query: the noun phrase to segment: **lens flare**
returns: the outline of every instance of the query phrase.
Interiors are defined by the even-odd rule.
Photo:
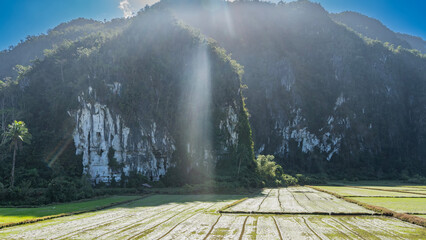
[[[67,138],[67,139],[60,142],[55,148],[47,157],[48,166],[50,167],[54,166],[53,165],[56,161],[73,141],[73,139],[71,138]]]

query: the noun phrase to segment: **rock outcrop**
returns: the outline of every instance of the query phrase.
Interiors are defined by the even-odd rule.
[[[78,98],[80,105],[80,109],[71,114],[75,121],[75,129],[73,135],[77,155],[82,155],[84,173],[89,175],[97,182],[109,182],[114,178],[119,182],[122,173],[128,175],[130,171],[135,171],[143,174],[153,180],[159,180],[160,177],[165,175],[170,165],[172,155],[175,148],[174,141],[166,129],[157,129],[156,123],[154,122],[148,126],[144,126],[137,129],[131,129],[124,123],[122,117],[107,106],[97,102],[87,101],[83,92]],[[86,94],[93,94],[93,90],[89,90]]]

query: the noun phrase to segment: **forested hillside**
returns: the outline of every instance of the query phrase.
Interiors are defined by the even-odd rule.
[[[403,175],[424,174],[426,166],[424,155],[426,113],[425,108],[426,58],[418,53],[390,46],[384,46],[383,42],[365,39],[347,27],[335,22],[320,5],[306,1],[276,4],[257,2],[242,2],[226,3],[218,1],[208,1],[200,4],[196,1],[162,1],[173,8],[176,15],[190,25],[200,29],[202,33],[217,40],[246,70],[242,81],[248,85],[247,102],[254,135],[256,154],[274,154],[285,169],[343,177],[391,178]]]
[[[71,21],[67,23],[63,23],[54,28],[55,29],[48,30],[47,34],[43,34],[38,36],[27,36],[25,40],[23,40],[15,46],[11,46],[7,49],[0,52],[0,79],[7,77],[16,77],[18,72],[14,70],[16,65],[29,65],[32,60],[44,58],[44,50],[53,48],[61,45],[66,41],[74,41],[92,34],[97,34],[102,32],[106,33],[106,32],[110,33],[120,31],[126,27],[127,22],[123,19],[115,19],[106,23],[80,18]]]
[[[414,49],[426,54],[426,42],[419,37],[412,36],[407,34],[396,33],[389,29],[379,21],[377,20],[355,12],[344,12],[337,14],[332,14],[329,16],[337,22],[344,24],[364,36],[372,39],[381,41],[385,43],[393,44],[396,49],[399,46],[409,49]]]
[[[17,168],[18,184],[30,181],[32,187],[45,187],[51,178],[67,176],[78,177],[84,174],[96,182],[120,182],[132,177],[155,181],[162,179],[172,185],[204,181],[219,176],[232,176],[235,180],[254,172],[253,147],[247,113],[243,102],[240,79],[243,69],[211,40],[207,39],[195,31],[179,22],[166,11],[149,10],[128,21],[129,26],[121,31],[113,32],[104,31],[73,42],[69,41],[57,48],[45,51],[44,59],[34,61],[31,67],[23,67],[17,81],[11,81],[1,90],[5,99],[14,98],[14,116],[8,116],[6,122],[13,118],[18,118],[26,122],[33,136],[32,144],[26,146],[18,157]],[[5,145],[2,151],[1,182],[7,183],[11,164],[9,152]],[[10,109],[11,101],[7,101],[5,109]]]

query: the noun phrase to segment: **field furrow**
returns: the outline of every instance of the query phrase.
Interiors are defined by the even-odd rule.
[[[180,211],[173,211],[173,215],[165,219],[161,218],[162,219],[155,219],[144,224],[133,227],[123,232],[118,233],[114,233],[114,236],[117,236],[130,239],[137,239],[144,238],[154,232],[154,235],[159,235],[157,229],[164,229],[164,227],[171,227],[180,222],[185,218],[193,214],[193,212],[198,211],[203,208],[200,204],[196,203],[197,204],[189,204],[190,206]]]
[[[309,229],[304,223],[302,218],[298,217],[288,216],[277,216],[275,217],[278,226],[282,235],[283,239],[316,239],[316,237]]]
[[[243,213],[290,213],[294,214],[299,213],[309,213],[316,214],[320,213],[325,214],[329,213],[332,214],[373,214],[374,212],[352,203],[337,198],[329,194],[325,193],[306,187],[292,187],[288,188],[264,190],[263,195],[267,192],[266,196],[264,195],[248,199],[226,210],[226,212]]]
[[[278,196],[278,190],[280,189],[272,189],[264,200],[259,209],[259,211],[264,212],[282,212],[282,208],[281,208]]]
[[[332,207],[335,209],[330,212],[340,212],[345,213],[343,212],[360,213],[373,213],[373,211],[368,210],[356,204],[352,204],[342,199],[340,199],[329,194],[315,190],[317,195],[321,196],[323,201],[321,203],[323,206],[328,207]]]
[[[207,239],[239,239],[246,216],[230,215],[222,215],[222,216]]]
[[[268,193],[272,190],[268,189],[266,189],[262,191],[261,195],[254,197],[252,197],[226,210],[228,211],[249,212],[253,212],[257,211],[262,204],[265,199],[268,195]]]
[[[144,239],[175,239],[170,237],[174,235],[179,235],[186,230],[189,230],[185,227],[198,228],[199,222],[194,222],[198,217],[204,214],[206,210],[214,206],[215,204],[208,203],[204,203],[199,205],[196,209],[192,209],[192,211],[188,211],[184,213],[180,216],[176,218],[161,225],[150,234],[144,235]],[[192,226],[187,223],[193,223]],[[214,219],[214,216],[210,216],[210,217]]]
[[[295,192],[294,195],[298,202],[303,205],[307,212],[313,212],[311,213],[318,212],[324,212],[329,213],[328,209],[323,207],[319,205],[320,198],[319,198],[313,194],[308,194],[304,191],[302,192]]]
[[[244,240],[255,240],[256,238],[257,228],[258,218],[256,217],[249,216],[246,218],[247,220],[244,227],[244,231],[241,236],[241,239]]]
[[[243,238],[244,232],[245,234],[245,229],[247,221],[249,217],[250,216],[247,216],[244,221],[240,235],[239,240],[242,240]]]
[[[279,190],[280,194],[279,196],[279,200],[281,203],[282,208],[283,212],[304,212],[306,211],[295,199],[292,193],[286,189],[284,188],[280,189]]]
[[[257,239],[280,239],[280,235],[277,229],[272,216],[259,216],[258,219],[257,227],[257,231],[256,235]]]
[[[270,189],[259,205],[257,209],[257,211],[261,211],[260,210],[266,199],[268,199],[272,191],[272,189]]]
[[[204,240],[208,239],[209,235],[210,236],[218,222],[219,222],[222,216],[221,212],[220,215],[219,215],[214,223],[210,228],[210,229],[203,239]]]
[[[347,228],[343,226],[338,221],[334,221],[335,218],[330,217],[326,217],[318,218],[311,217],[306,220],[309,220],[310,224],[310,226],[323,236],[322,238],[331,239],[335,239],[339,238],[344,239],[363,239],[350,229]]]
[[[167,212],[172,209],[178,210],[183,208],[185,206],[174,204],[169,205],[165,205],[161,207],[157,207],[145,209],[142,211],[131,212],[130,210],[124,210],[120,213],[116,213],[122,215],[122,216],[119,220],[105,224],[96,224],[80,229],[74,231],[60,237],[64,239],[74,237],[79,238],[86,237],[90,237],[103,238],[118,231],[125,231],[125,229],[131,228],[137,225],[140,225],[146,222],[155,217],[156,219],[164,216],[171,213]]]
[[[83,235],[79,235],[80,238],[90,238],[95,237],[99,239],[107,239],[112,236],[123,234],[132,229],[147,225],[148,222],[168,219],[172,216],[177,214],[176,212],[180,213],[181,209],[183,211],[185,206],[178,206],[174,205],[163,210],[158,209],[153,212],[147,212],[141,216],[136,216],[130,219],[127,219],[127,221],[123,221],[116,225],[110,225],[104,228],[98,228],[94,231],[88,232]]]
[[[419,226],[403,222],[396,219],[383,217],[340,217],[336,219],[352,229],[358,233],[363,236],[367,236],[366,239],[371,239],[375,237],[378,239],[421,239],[426,237],[426,229]]]
[[[161,239],[200,239],[200,240],[205,238],[212,227],[217,220],[219,215],[199,213],[193,216],[178,224],[175,228]]]
[[[338,225],[337,228],[340,229],[344,228],[345,229],[352,234],[354,234],[352,235],[357,237],[355,238],[362,239],[367,239],[361,234],[363,233],[358,233],[356,230],[352,229],[344,223],[341,221],[336,220],[336,218],[330,218],[330,220],[334,222]],[[348,235],[347,233],[346,235]]]
[[[326,238],[321,232],[317,232],[318,230],[322,230],[320,229],[313,229],[310,222],[308,221],[306,217],[301,217],[304,223],[309,230],[319,239],[326,239]]]

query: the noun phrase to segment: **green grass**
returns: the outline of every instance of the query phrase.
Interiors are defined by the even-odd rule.
[[[400,213],[426,213],[426,198],[385,198],[363,197],[352,197],[349,199],[352,199],[372,205],[383,207]]]
[[[405,191],[426,191],[426,189],[418,186],[369,186],[357,185],[357,186],[365,188],[372,188],[388,190]]]
[[[419,185],[413,184],[408,184],[405,182],[400,181],[396,180],[383,180],[371,181],[364,180],[360,181],[329,181],[328,183],[329,185],[348,186],[372,186],[377,187],[381,186],[396,187],[415,187],[426,188],[426,186]]]
[[[399,197],[408,197],[412,196],[419,197],[426,197],[426,195],[416,194],[415,192],[411,193],[394,192],[390,191],[385,191],[369,189],[352,187],[344,186],[318,186],[318,187],[327,191],[336,193],[342,196],[378,196]],[[377,187],[375,188],[379,188],[381,187]]]
[[[78,202],[58,204],[51,205],[42,207],[26,208],[0,208],[0,224],[11,223],[15,223],[35,219],[48,216],[57,215],[75,212],[80,211],[86,211],[95,209],[100,207],[107,206],[114,203],[122,202],[135,199],[141,196],[113,196],[105,198]]]

